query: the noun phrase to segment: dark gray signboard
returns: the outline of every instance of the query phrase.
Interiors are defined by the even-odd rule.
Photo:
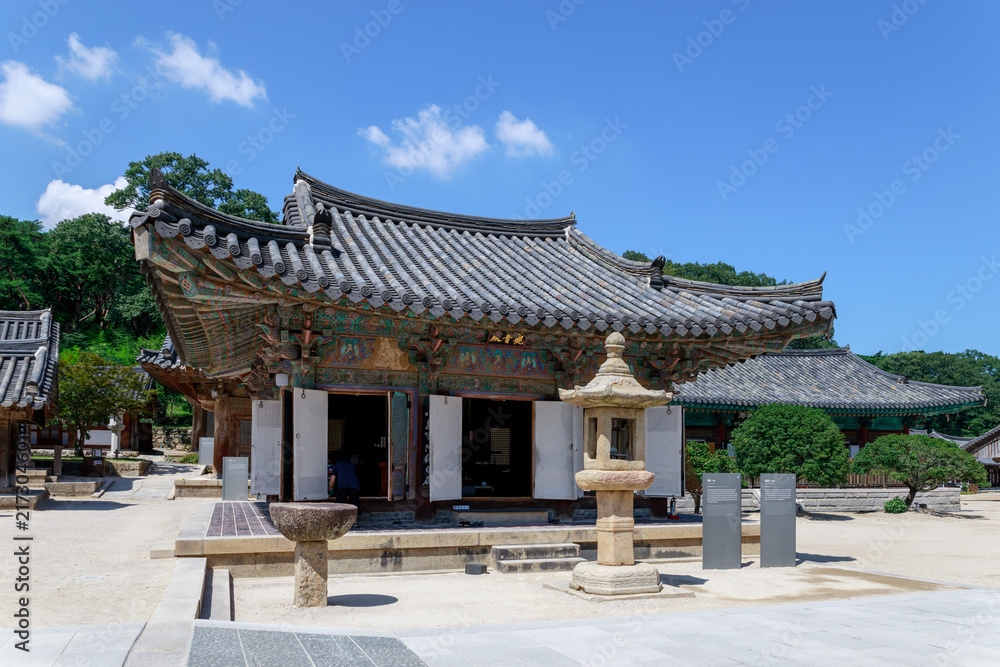
[[[702,510],[703,514],[703,569],[737,569],[741,567],[742,554],[741,541],[741,475],[734,473],[704,473],[703,480]]]
[[[223,457],[223,479],[222,500],[227,501],[248,501],[249,460],[247,457]]]
[[[761,478],[761,567],[795,567],[796,561],[796,476],[792,474],[763,474]]]

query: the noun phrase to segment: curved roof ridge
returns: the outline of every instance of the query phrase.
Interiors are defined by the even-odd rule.
[[[763,354],[771,356],[837,356],[851,354],[850,349],[846,347],[838,347],[835,348],[799,349],[791,349],[787,348],[783,350],[774,352],[767,352]]]
[[[156,202],[161,200],[185,210],[189,210],[208,222],[215,222],[241,229],[269,234],[289,235],[289,231],[300,235],[305,230],[305,226],[296,226],[277,223],[270,223],[253,220],[230,214],[224,213],[193,198],[182,192],[170,184],[165,175],[157,168],[153,168],[150,173],[150,191],[149,203],[152,208]],[[133,216],[147,215],[149,210],[145,212],[137,211]]]
[[[752,298],[757,300],[774,298],[779,299],[787,299],[791,297],[797,297],[822,298],[822,285],[826,276],[825,271],[822,276],[817,279],[783,285],[760,287],[720,285],[720,284],[675,277],[668,274],[663,275],[664,286],[672,286],[681,288],[694,293],[708,292],[719,293],[738,298]]]
[[[659,273],[651,262],[641,262],[629,260],[606,248],[575,227],[567,232],[567,237],[572,245],[589,253],[595,260],[634,275],[639,275],[653,278]]]
[[[880,368],[861,358],[849,350],[847,350],[848,356],[852,358],[857,364],[862,364],[873,369],[879,374],[897,381],[902,384],[906,384],[914,386],[919,386],[937,389],[942,388],[971,393],[982,394],[982,386],[970,386],[952,385],[911,380],[906,376],[893,374]]]
[[[985,445],[990,443],[995,439],[1000,439],[1000,425],[995,427],[978,436],[972,438],[967,442],[962,445],[963,449],[971,453]]]
[[[560,218],[529,220],[495,218],[462,214],[408,206],[382,200],[341,189],[320,180],[298,168],[295,175],[295,181],[304,180],[313,192],[351,209],[359,209],[363,212],[370,212],[380,217],[396,220],[400,217],[408,221],[427,224],[446,226],[453,224],[485,227],[484,232],[491,231],[496,227],[501,227],[500,233],[541,231],[546,232],[561,231],[576,224],[575,214]]]

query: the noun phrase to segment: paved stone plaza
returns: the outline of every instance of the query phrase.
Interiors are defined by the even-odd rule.
[[[380,667],[494,665],[593,665],[777,665],[781,664],[836,665],[952,665],[965,667],[997,665],[1000,653],[1000,591],[967,589],[954,591],[866,599],[862,601],[835,601],[677,614],[665,614],[527,624],[397,632],[393,635],[288,626],[196,621],[189,661],[191,667],[376,665]],[[36,650],[28,661],[10,651],[10,631],[4,631],[0,652],[6,665],[121,665],[142,624],[51,629],[36,634]]]
[[[610,665],[646,664],[749,665],[811,664],[993,665],[1000,661],[1000,584],[994,552],[1000,536],[1000,493],[962,496],[963,512],[955,515],[817,515],[799,519],[799,567],[762,569],[749,557],[741,570],[703,571],[696,561],[659,563],[664,584],[694,591],[694,598],[592,603],[542,587],[565,573],[469,576],[458,573],[331,577],[328,608],[296,609],[291,605],[291,577],[235,580],[235,621],[197,620],[188,600],[185,624],[164,626],[161,611],[183,601],[185,593],[174,587],[191,558],[149,559],[150,548],[181,528],[202,504],[194,500],[137,499],[46,502],[46,509],[32,514],[39,549],[34,562],[38,585],[33,598],[32,654],[15,651],[12,629],[0,630],[0,665],[142,665],[160,657],[156,664],[229,665],[376,665],[561,664]],[[155,649],[162,629],[185,637],[170,662]],[[197,580],[197,567],[182,577]],[[126,523],[130,531],[112,530]]]

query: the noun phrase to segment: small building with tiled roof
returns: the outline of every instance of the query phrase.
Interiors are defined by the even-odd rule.
[[[306,500],[327,495],[326,462],[337,455],[355,460],[364,498],[426,507],[467,498],[550,502],[577,499],[573,473],[581,458],[582,423],[571,406],[558,401],[558,389],[588,382],[603,359],[604,338],[613,330],[627,336],[626,359],[640,383],[670,390],[709,370],[784,347],[793,339],[830,333],[836,309],[822,294],[822,280],[764,288],[731,287],[678,279],[661,273],[665,259],[633,263],[603,248],[580,231],[575,216],[542,220],[503,220],[427,210],[385,202],[335,188],[299,170],[284,204],[283,224],[259,223],[224,214],[183,195],[153,170],[149,208],[130,217],[136,253],[166,323],[173,349],[140,361],[149,373],[214,413],[215,461],[237,451],[243,426],[251,424],[251,487],[266,495]],[[682,433],[662,419],[646,419],[647,450],[669,437],[673,454],[680,457]]]
[[[842,430],[853,455],[859,447],[886,433],[906,432],[934,415],[955,413],[965,408],[984,404],[985,400],[980,387],[965,387],[918,382],[881,370],[851,352],[849,348],[790,350],[768,353],[731,366],[703,373],[695,380],[680,386],[673,400],[685,407],[687,438],[715,443],[716,447],[725,446],[732,432],[748,411],[765,404],[778,403],[809,406],[822,409],[830,415]]]
[[[963,449],[976,456],[986,469],[992,487],[1000,487],[1000,424],[998,426],[977,437],[969,439],[969,441],[961,445]]]
[[[15,450],[19,431],[23,428],[27,438],[27,431],[31,424],[44,424],[52,413],[57,386],[60,329],[52,316],[51,309],[35,311],[0,311],[0,487],[10,487],[13,482]]]

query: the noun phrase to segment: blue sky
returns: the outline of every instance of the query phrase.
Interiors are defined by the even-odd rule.
[[[0,213],[52,222],[93,209],[131,161],[162,150],[196,154],[232,174],[237,186],[262,191],[277,211],[297,167],[339,187],[398,203],[494,217],[558,217],[575,210],[581,230],[615,252],[633,249],[678,261],[721,262],[799,282],[827,273],[825,295],[837,304],[836,340],[858,352],[975,349],[1000,355],[1000,280],[996,157],[1000,152],[1000,5],[990,2],[896,1],[621,3],[580,2],[426,3],[405,0],[275,5],[256,0],[100,4],[69,0],[38,0],[0,5],[0,171]]]

